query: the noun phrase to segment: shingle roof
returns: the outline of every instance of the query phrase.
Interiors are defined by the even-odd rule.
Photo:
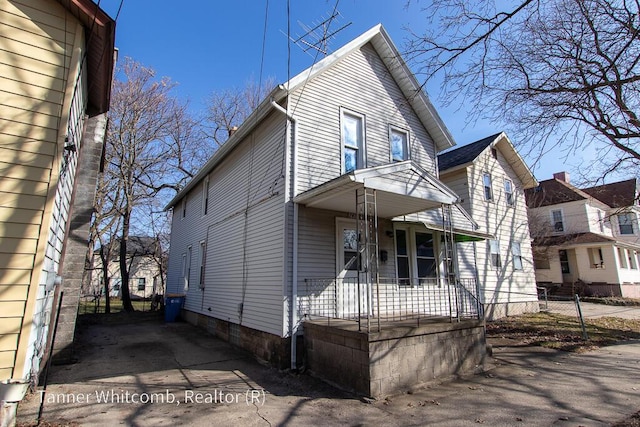
[[[588,188],[582,190],[586,193],[606,204],[613,208],[618,208],[631,206],[635,204],[636,192],[636,178],[627,180]]]
[[[491,144],[500,134],[499,132],[495,134],[474,142],[446,152],[438,155],[438,165],[439,171],[444,171],[460,165],[472,162],[477,157],[481,154],[483,150]]]
[[[537,187],[525,190],[525,196],[528,208],[535,208],[563,203],[580,200],[588,199],[589,195],[585,193],[581,190],[563,181],[554,179],[541,181]]]

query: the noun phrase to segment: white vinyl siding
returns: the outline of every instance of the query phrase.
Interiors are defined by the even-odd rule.
[[[409,157],[435,176],[435,148],[432,140],[415,113],[406,102],[398,103],[404,96],[372,46],[368,44],[344,58],[291,94],[290,101],[295,108],[294,116],[297,121],[298,185],[300,193],[341,175],[343,162],[342,149],[340,108],[366,115],[365,130],[367,167],[373,167],[390,163],[389,124],[408,130],[410,138],[409,145],[411,150]]]
[[[204,240],[206,256],[204,264],[204,290],[192,285],[186,295],[185,309],[280,336],[287,330],[283,320],[284,185],[282,176],[285,118],[281,113],[273,113],[247,138],[253,138],[253,146],[248,139],[239,144],[209,175],[209,208],[205,217],[192,212],[199,212],[203,196],[202,185],[197,185],[185,196],[187,215],[182,221],[179,215],[173,215],[167,284],[169,292],[175,292],[180,280],[180,257],[186,246],[200,247],[200,242]],[[197,283],[199,274],[195,272],[199,262],[197,257],[192,282]],[[175,209],[181,209],[180,202]]]

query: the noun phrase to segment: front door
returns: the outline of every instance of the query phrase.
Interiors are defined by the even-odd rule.
[[[336,293],[337,313],[338,317],[347,317],[356,316],[364,311],[358,309],[358,300],[362,307],[366,307],[367,295],[367,288],[363,282],[358,286],[359,261],[358,254],[358,237],[356,221],[344,218],[336,218],[336,271],[337,269]]]

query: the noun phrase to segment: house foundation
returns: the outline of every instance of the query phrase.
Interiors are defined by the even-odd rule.
[[[290,339],[281,337],[224,320],[182,309],[181,314],[182,319],[233,345],[248,351],[254,355],[260,360],[264,361],[275,367],[282,369],[286,369],[290,367]]]
[[[490,321],[500,319],[505,317],[514,316],[530,313],[538,313],[540,310],[540,303],[537,301],[529,301],[525,302],[494,303],[483,304],[483,309],[485,320]]]
[[[391,324],[377,332],[359,332],[354,322],[333,320],[329,324],[326,319],[322,321],[308,321],[304,323],[304,336],[307,365],[313,374],[340,387],[369,397],[378,398],[407,391],[436,380],[482,371],[486,355],[486,345],[483,320],[475,320],[449,323],[435,322],[418,326],[414,319],[411,325]]]

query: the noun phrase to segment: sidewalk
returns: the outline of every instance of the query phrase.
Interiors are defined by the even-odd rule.
[[[157,320],[121,325],[92,325],[81,330],[78,348],[79,364],[52,367],[45,403],[43,420],[50,422],[76,422],[80,425],[129,425],[133,426],[180,425],[296,426],[301,425],[412,425],[469,426],[481,423],[492,426],[608,425],[640,410],[640,341],[611,347],[584,354],[568,354],[536,347],[502,347],[495,343],[491,370],[482,375],[439,385],[368,404],[355,396],[341,392],[308,376],[283,373],[259,364],[247,354],[185,323],[163,324]],[[19,406],[19,422],[28,423],[37,417],[40,395],[33,395]]]

